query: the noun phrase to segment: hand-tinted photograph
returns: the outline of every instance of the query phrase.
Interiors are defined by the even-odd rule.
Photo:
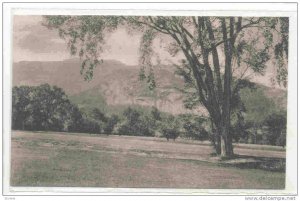
[[[12,91],[10,187],[82,187],[200,189],[285,189],[287,122],[287,103],[289,36],[289,17],[189,16],[68,15],[13,15]]]

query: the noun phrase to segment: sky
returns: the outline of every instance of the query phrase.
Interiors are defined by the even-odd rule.
[[[42,25],[42,16],[24,15],[14,15],[13,36],[13,62],[26,61],[60,61],[72,58],[67,48],[66,42],[60,38],[56,30],[50,30]],[[129,35],[126,30],[121,28],[111,34],[107,35],[105,49],[106,50],[102,55],[102,59],[112,59],[120,61],[128,65],[138,65],[140,39],[141,35],[137,34]],[[172,58],[165,49],[166,43],[163,43],[164,39],[157,39],[155,42],[155,47],[156,55],[158,55],[162,63],[167,64],[173,63],[181,59],[180,57]],[[272,85],[270,78],[275,76],[275,69],[272,63],[270,62],[264,76],[253,76],[251,80],[268,86],[277,87],[280,87],[276,85]]]
[[[67,59],[71,58],[69,51],[67,50],[67,46],[64,40],[59,37],[57,30],[50,30],[42,25],[42,16],[14,16],[13,39],[13,47],[14,51],[13,58],[14,62],[25,61],[58,61]],[[119,30],[107,37],[107,45],[106,51],[103,55],[103,59],[117,59],[124,63],[131,65],[137,64],[138,60],[138,56],[139,40],[136,36],[129,36],[124,29]],[[124,40],[124,34],[127,37]]]
[[[56,30],[50,30],[42,25],[42,16],[18,16],[14,16],[13,37],[13,47],[14,51],[13,58],[13,62],[26,61],[58,61],[67,59],[71,57],[64,40],[60,38]],[[129,35],[126,30],[122,28],[107,36],[106,40],[105,51],[102,55],[102,59],[115,59],[129,65],[138,65],[140,37],[140,35],[136,33],[132,35]],[[164,49],[158,41],[156,41],[156,45],[162,47],[157,49],[157,53],[165,60],[173,59],[165,53]]]
[[[49,30],[45,27],[41,26],[42,16],[14,16],[13,37],[13,62],[24,61],[30,61],[63,60],[69,57],[64,41],[59,38],[57,32]]]

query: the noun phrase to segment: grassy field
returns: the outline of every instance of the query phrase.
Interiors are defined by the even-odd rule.
[[[285,172],[271,171],[259,169],[241,168],[221,164],[217,159],[211,156],[212,148],[205,144],[180,141],[173,142],[158,138],[93,135],[84,134],[42,133],[12,131],[11,186],[39,186],[72,187],[113,187],[176,188],[225,189],[283,189],[285,185]],[[232,162],[241,162],[245,160],[253,160],[257,158],[266,158],[270,160],[286,158],[284,149],[270,147],[250,146],[236,145],[235,152],[241,156]]]

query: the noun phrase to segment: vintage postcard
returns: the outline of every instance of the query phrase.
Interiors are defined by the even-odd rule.
[[[263,9],[257,4],[238,4],[230,9],[228,4],[180,4],[166,10],[154,4],[136,4],[139,9],[132,9],[132,5],[89,4],[74,5],[46,4],[43,8],[38,4],[8,4],[4,24],[8,29],[4,35],[10,43],[4,46],[4,67],[5,109],[4,134],[5,166],[4,177],[6,194],[36,194],[49,192],[114,194],[131,193],[203,195],[211,194],[252,195],[295,195],[297,191],[297,86],[297,4],[262,4]]]

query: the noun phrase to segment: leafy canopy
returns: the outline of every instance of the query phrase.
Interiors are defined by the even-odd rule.
[[[222,33],[222,22],[229,26],[229,22],[228,18],[220,17],[202,17],[178,16],[71,16],[44,16],[44,25],[51,29],[57,29],[61,38],[66,40],[71,54],[79,56],[82,60],[81,73],[87,81],[93,78],[93,69],[102,62],[101,54],[104,50],[105,36],[119,28],[126,28],[129,32],[142,32],[140,50],[141,80],[146,78],[151,88],[155,88],[152,59],[154,53],[153,44],[154,39],[160,35],[169,37],[164,41],[168,43],[167,50],[171,55],[175,57],[185,49],[192,51],[194,56],[201,62],[205,62],[203,52],[200,47],[199,43],[203,43],[203,47],[207,49],[209,54],[214,54],[213,49],[222,50],[223,47],[230,38],[224,39]],[[243,18],[237,16],[234,25],[237,30],[233,35],[235,39],[235,44],[232,48],[234,65],[237,68],[243,68],[242,72],[246,71],[250,69],[255,73],[263,74],[266,66],[266,62],[272,59],[276,59],[277,71],[277,75],[276,80],[285,87],[287,83],[287,75],[288,35],[289,23],[288,18],[260,17],[251,17]],[[191,77],[192,69],[183,63],[180,72],[189,84],[195,83]],[[199,18],[203,19],[203,25],[200,22]],[[218,69],[213,69],[217,74]]]

